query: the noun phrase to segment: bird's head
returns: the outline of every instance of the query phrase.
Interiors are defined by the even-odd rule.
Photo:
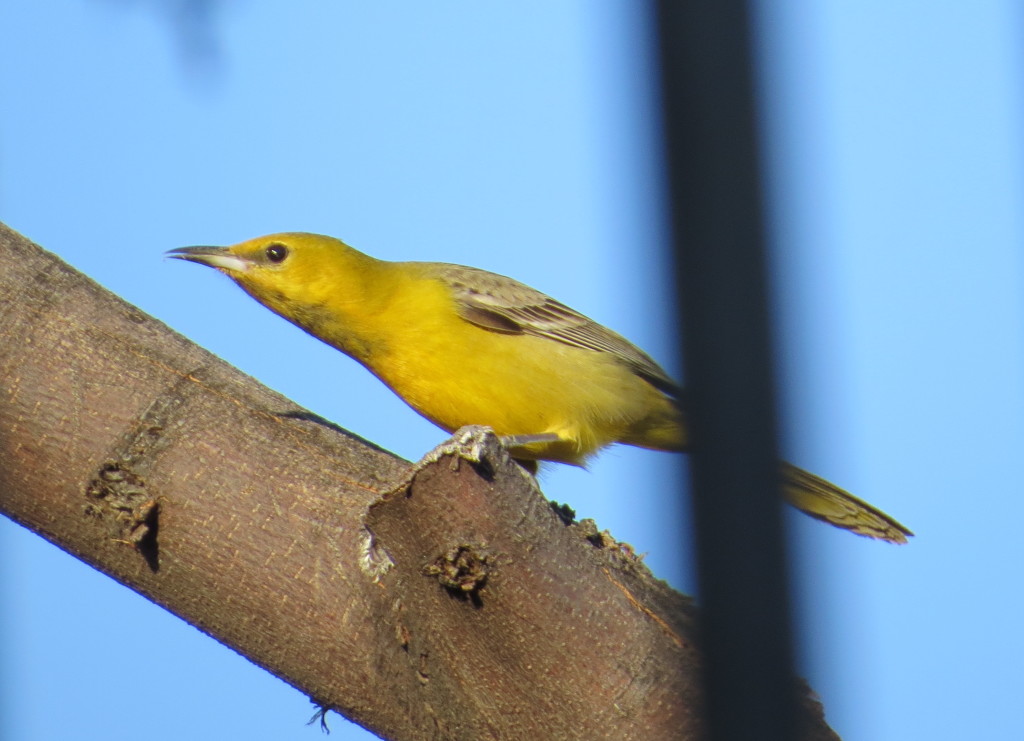
[[[366,278],[380,262],[357,251],[335,238],[315,234],[294,232],[267,235],[226,247],[200,246],[178,248],[166,252],[167,256],[212,267],[227,275],[248,293],[270,309],[295,321],[304,313],[342,297],[355,298],[360,294]]]

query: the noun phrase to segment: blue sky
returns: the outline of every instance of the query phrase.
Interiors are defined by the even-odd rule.
[[[298,403],[407,458],[415,459],[443,438],[360,367],[271,315],[214,272],[160,258],[172,246],[230,243],[271,231],[302,230],[332,234],[377,257],[462,262],[519,278],[622,332],[678,374],[668,322],[674,306],[660,251],[665,243],[650,30],[638,4],[619,1],[544,3],[218,3],[203,26],[179,22],[182,1],[12,0],[0,6],[0,101],[0,219],[126,299]],[[825,703],[828,720],[845,740],[1018,738],[1024,602],[1017,587],[1024,550],[1016,525],[1024,519],[1024,177],[1020,11],[1012,1],[944,4],[776,0],[761,7],[760,68],[764,97],[786,456],[891,512],[919,534],[900,549],[853,537],[795,514],[790,518],[798,557],[800,669]],[[303,725],[313,709],[301,694],[142,598],[5,520],[0,523],[4,736],[25,741],[95,737],[313,739],[321,732]],[[546,492],[638,548],[658,575],[692,593],[671,455],[621,448],[608,451],[587,471],[553,466],[542,479]],[[332,715],[333,739],[369,735]]]

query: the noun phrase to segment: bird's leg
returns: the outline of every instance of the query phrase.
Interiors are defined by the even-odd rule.
[[[521,467],[533,476],[537,475],[539,464],[537,459],[530,457],[521,457],[516,455],[516,448],[525,448],[532,444],[557,442],[561,439],[556,433],[543,433],[539,434],[530,434],[499,436],[499,440]]]
[[[559,435],[555,433],[542,433],[540,434],[533,434],[515,435],[499,436],[500,441],[506,448],[511,450],[518,447],[524,447],[531,444],[540,443],[557,442],[561,439]]]
[[[401,480],[383,493],[385,497],[397,492],[406,490],[420,471],[446,456],[452,456],[452,468],[457,469],[459,460],[466,460],[472,463],[481,463],[491,451],[486,450],[490,446],[495,448],[502,443],[490,427],[473,425],[460,428],[448,439],[428,452],[407,470]]]

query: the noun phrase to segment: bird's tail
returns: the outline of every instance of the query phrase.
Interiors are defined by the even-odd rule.
[[[902,545],[913,533],[890,516],[825,480],[787,463],[782,463],[783,493],[790,504],[812,517],[857,534]]]

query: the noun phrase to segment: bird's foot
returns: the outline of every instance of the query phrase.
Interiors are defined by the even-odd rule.
[[[450,438],[427,453],[407,470],[400,480],[382,494],[385,498],[393,494],[406,491],[420,472],[427,467],[438,462],[447,455],[451,457],[450,467],[453,471],[459,468],[461,461],[466,461],[486,471],[492,471],[495,467],[489,462],[503,455],[508,455],[515,458],[515,449],[530,444],[556,441],[559,437],[554,434],[499,436],[490,427],[478,425],[469,425],[458,429]]]

